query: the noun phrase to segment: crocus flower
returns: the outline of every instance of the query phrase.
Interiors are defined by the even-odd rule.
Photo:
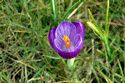
[[[50,44],[55,51],[62,57],[66,59],[70,59],[75,57],[79,54],[81,49],[83,48],[84,44],[85,26],[84,28],[84,25],[80,22],[71,22],[63,21],[65,22],[61,22],[57,27],[51,29],[48,36],[48,41],[49,39]]]

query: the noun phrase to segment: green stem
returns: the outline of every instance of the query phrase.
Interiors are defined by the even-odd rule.
[[[74,64],[75,58],[73,58],[68,60],[67,59],[67,63],[68,69],[72,70],[73,69],[75,65]]]

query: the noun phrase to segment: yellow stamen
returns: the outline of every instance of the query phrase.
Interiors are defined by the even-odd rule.
[[[66,35],[64,35],[63,38],[64,43],[66,48],[70,48],[71,44],[69,37]]]

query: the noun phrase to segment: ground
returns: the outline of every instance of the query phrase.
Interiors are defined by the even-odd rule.
[[[0,0],[0,83],[42,83],[40,82],[47,83],[56,83],[54,82],[61,83],[125,83],[125,0]],[[76,57],[73,70],[69,70],[67,67],[67,61],[59,56],[51,47],[48,41],[48,33],[52,28],[57,26],[61,21],[80,21],[84,24],[86,29],[86,33],[84,41],[84,48],[81,50],[80,54]]]

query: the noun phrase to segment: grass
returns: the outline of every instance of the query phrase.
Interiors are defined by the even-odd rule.
[[[19,0],[21,1],[13,0],[0,0],[0,83],[39,83],[43,82],[47,83],[51,83],[55,82],[60,83],[104,83],[125,83],[125,5],[124,7],[125,0],[68,0],[50,0],[52,1],[44,0]],[[66,60],[62,59],[50,46],[47,38],[48,33],[50,29],[58,25],[61,21],[65,20],[70,21],[82,21],[86,27],[85,46],[82,50],[80,54],[75,61],[75,68],[73,71],[69,71],[66,66]]]

